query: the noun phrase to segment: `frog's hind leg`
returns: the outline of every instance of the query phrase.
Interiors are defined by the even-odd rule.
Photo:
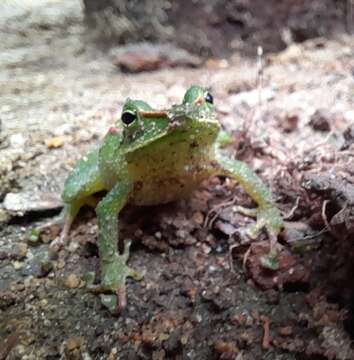
[[[246,229],[246,233],[250,238],[255,239],[263,228],[266,229],[270,239],[270,255],[276,252],[275,248],[277,236],[283,226],[283,222],[279,211],[273,204],[270,193],[264,184],[248,165],[241,161],[230,159],[224,156],[216,149],[216,159],[217,165],[215,171],[216,173],[231,177],[238,181],[242,187],[247,193],[259,206],[255,209],[247,209],[240,207],[236,207],[236,211],[243,213],[248,216],[257,217],[257,223],[251,227]],[[274,266],[269,262],[268,267]]]

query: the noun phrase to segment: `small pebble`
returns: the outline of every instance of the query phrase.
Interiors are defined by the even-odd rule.
[[[17,270],[21,269],[24,265],[24,263],[19,261],[16,261],[12,262],[14,269]]]
[[[63,269],[65,266],[65,261],[63,259],[59,259],[57,263],[57,269]]]
[[[195,223],[199,225],[203,224],[204,220],[204,217],[202,213],[198,211],[193,213],[192,218]]]
[[[64,138],[60,136],[56,136],[58,137],[53,137],[48,139],[45,141],[48,148],[50,149],[54,148],[58,148],[62,146],[64,142]]]
[[[27,240],[27,244],[30,246],[35,246],[39,244],[40,240],[39,235],[40,235],[40,231],[37,229],[31,229],[27,234],[26,238]]]
[[[27,244],[23,243],[20,243],[16,245],[16,251],[15,249],[16,257],[19,259],[24,259],[27,255],[27,251],[28,249]]]
[[[318,109],[311,117],[309,124],[314,130],[321,131],[330,131],[331,127],[331,115],[330,115],[328,110],[322,109]]]
[[[279,329],[279,334],[284,337],[289,336],[293,334],[293,331],[291,326],[286,326]]]
[[[76,337],[71,337],[73,338],[69,338],[66,342],[66,346],[67,350],[72,351],[76,349],[80,348],[81,343],[80,339]]]
[[[51,261],[47,260],[42,260],[40,264],[41,266],[41,274],[39,274],[43,277],[49,274],[53,269],[53,263]]]
[[[65,286],[68,288],[73,289],[78,287],[80,283],[80,279],[78,278],[76,274],[71,274],[66,278],[65,282]]]

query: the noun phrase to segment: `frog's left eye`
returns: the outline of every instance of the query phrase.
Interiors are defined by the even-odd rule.
[[[205,101],[211,104],[213,104],[213,96],[208,92],[206,92],[204,96]]]
[[[123,112],[123,113],[121,117],[121,121],[122,119],[123,124],[127,126],[134,122],[136,120],[137,116],[136,112],[128,110],[128,111]]]

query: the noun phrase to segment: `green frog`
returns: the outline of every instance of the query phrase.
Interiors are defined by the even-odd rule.
[[[261,180],[245,163],[228,157],[222,148],[227,136],[216,117],[212,95],[205,89],[199,86],[192,86],[186,91],[182,104],[174,105],[169,110],[156,110],[143,101],[128,99],[124,104],[120,118],[108,131],[102,142],[79,160],[66,179],[62,197],[65,204],[65,221],[59,244],[65,243],[70,227],[80,208],[84,205],[95,206],[98,222],[98,243],[101,271],[101,284],[95,287],[95,291],[116,295],[116,310],[120,311],[127,305],[125,283],[127,277],[140,278],[139,273],[127,265],[129,253],[130,241],[124,242],[123,251],[119,251],[118,240],[119,227],[118,214],[127,203],[144,206],[166,203],[190,196],[191,192],[197,188],[203,180],[216,175],[222,175],[235,179],[257,204],[257,208],[249,209],[237,207],[238,211],[257,218],[256,224],[246,230],[249,237],[254,239],[264,227],[267,231],[271,242],[269,257],[263,260],[270,267],[275,266],[275,243],[283,222],[278,209],[273,205],[271,194]],[[98,203],[94,194],[104,190],[108,192]]]

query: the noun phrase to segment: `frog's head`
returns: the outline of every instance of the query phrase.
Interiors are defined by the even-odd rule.
[[[183,104],[189,104],[198,105],[204,108],[209,109],[213,109],[213,97],[209,91],[202,87],[201,86],[193,85],[186,92],[183,99]]]
[[[219,128],[219,124],[215,117],[213,106],[213,99],[210,93],[203,88],[198,86],[192,86],[187,91],[184,96],[182,104],[178,105],[173,105],[169,110],[155,110],[144,101],[128,99],[124,105],[122,110],[121,121],[123,125],[123,137],[120,149],[126,152],[130,152],[143,147],[163,137],[173,133],[179,134],[179,136],[188,136],[190,133],[205,129],[216,134]]]

